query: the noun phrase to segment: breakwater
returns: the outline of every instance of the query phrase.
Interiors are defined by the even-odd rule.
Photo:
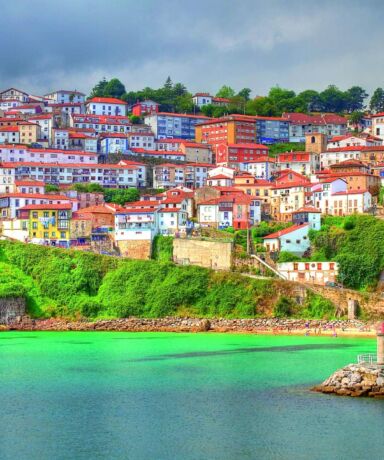
[[[266,334],[270,333],[280,334],[331,335],[375,335],[375,326],[373,322],[365,322],[358,320],[316,320],[273,318],[228,319],[218,318],[207,319],[203,318],[172,317],[156,318],[140,318],[132,317],[119,319],[101,320],[90,321],[85,319],[76,321],[56,318],[44,319],[32,319],[24,316],[20,321],[16,321],[7,327],[7,329],[18,330],[65,331],[90,331],[94,330],[101,331],[153,332],[201,332],[205,331],[222,332],[237,332]]]
[[[350,364],[338,370],[334,373],[320,385],[313,388],[314,391],[342,396],[352,396],[357,397],[364,396],[384,398],[384,366],[359,364]]]

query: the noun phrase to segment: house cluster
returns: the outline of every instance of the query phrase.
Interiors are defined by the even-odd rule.
[[[374,211],[384,176],[384,113],[371,115],[364,129],[358,133],[349,131],[348,119],[334,114],[309,115],[297,113],[285,113],[280,117],[265,117],[234,114],[215,119],[199,114],[162,113],[155,101],[140,101],[130,107],[124,100],[108,97],[87,98],[77,90],[59,90],[38,97],[14,88],[0,92],[0,222],[3,236],[24,241],[67,246],[77,246],[108,242],[119,249],[121,254],[129,256],[136,255],[135,249],[145,242],[145,257],[156,235],[188,235],[196,224],[203,227],[246,229],[264,220],[292,223],[290,227],[267,236],[263,244],[268,252],[288,251],[302,256],[309,248],[308,230],[320,228],[321,215],[343,216]],[[105,188],[136,188],[142,191],[140,200],[120,206],[105,202],[101,193],[78,193],[72,189],[75,184],[97,184]],[[277,142],[305,142],[304,151],[288,151],[272,156],[269,146]],[[197,93],[192,97],[196,108],[207,104],[227,106],[228,100],[211,96],[207,93]],[[144,188],[161,189],[160,193],[149,195]],[[47,185],[56,185],[56,192],[47,191]]]

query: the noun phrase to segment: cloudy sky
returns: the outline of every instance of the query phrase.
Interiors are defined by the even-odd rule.
[[[384,1],[376,0],[204,0],[0,0],[1,23],[0,30],[0,88],[15,86],[40,95],[55,89],[78,89],[87,93],[99,79],[117,77],[125,84],[127,90],[137,90],[147,86],[157,87],[162,85],[168,75],[175,81],[182,81],[191,92],[202,91],[216,92],[223,83],[238,89],[252,87],[252,95],[265,94],[275,84],[298,91],[311,88],[320,90],[332,83],[344,89],[358,83],[369,91],[384,84],[384,29],[383,25]]]

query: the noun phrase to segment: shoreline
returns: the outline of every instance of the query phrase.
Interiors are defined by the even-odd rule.
[[[286,336],[333,337],[348,337],[371,338],[376,337],[375,321],[347,320],[308,320],[302,319],[268,318],[232,319],[214,318],[210,319],[200,318],[172,317],[158,318],[139,318],[133,317],[117,319],[91,321],[87,320],[70,320],[58,318],[42,319],[32,319],[28,317],[22,317],[8,325],[0,326],[0,331],[111,331],[121,332],[188,332],[192,333],[201,332],[226,333]]]

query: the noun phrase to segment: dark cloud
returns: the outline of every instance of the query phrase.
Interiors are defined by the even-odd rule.
[[[384,70],[382,47],[384,40],[384,31],[381,25],[384,11],[384,3],[380,1],[328,0],[318,1],[302,0],[112,0],[108,2],[97,0],[15,0],[9,3],[1,0],[0,53],[0,87],[18,86],[39,94],[60,88],[76,88],[86,92],[102,77],[110,78],[117,75],[129,89],[161,85],[167,76],[171,75],[174,81],[183,81],[191,91],[204,90],[214,92],[224,83],[239,89],[246,86],[251,87],[254,94],[263,94],[274,84],[299,90],[310,88],[320,89],[332,82],[343,88],[359,83],[369,90],[384,84],[380,76]]]

